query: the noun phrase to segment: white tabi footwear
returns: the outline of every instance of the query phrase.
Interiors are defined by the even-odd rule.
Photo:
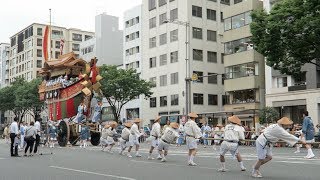
[[[134,155],[137,157],[143,157],[139,154]]]
[[[188,164],[190,166],[197,166],[197,164],[192,161],[189,161]]]
[[[224,168],[221,168],[217,170],[220,172],[224,172],[228,171]]]
[[[241,167],[241,171],[246,171],[246,168],[245,167]]]
[[[131,154],[127,154],[128,159],[129,158],[132,158]]]
[[[166,158],[164,156],[161,160],[161,162],[166,162]]]
[[[315,157],[315,155],[313,153],[312,155],[308,155],[305,157],[303,158],[307,159],[311,159]]]
[[[154,158],[150,156],[149,155],[147,159],[150,160],[154,160],[156,158]]]
[[[160,160],[162,159],[161,155],[158,155],[157,159]]]

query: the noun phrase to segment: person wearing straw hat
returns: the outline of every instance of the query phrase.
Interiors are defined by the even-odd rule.
[[[124,127],[121,134],[121,138],[119,139],[120,145],[120,149],[119,153],[121,156],[128,145],[129,147],[129,141],[130,131],[129,127],[130,129],[132,125],[132,123],[128,122],[124,123],[123,124]]]
[[[101,151],[105,151],[104,150],[107,146],[108,145],[107,142],[107,138],[108,136],[107,131],[110,126],[110,124],[105,124],[105,125],[102,130],[101,132],[100,143],[101,147],[102,147]]]
[[[229,116],[228,120],[230,123],[225,126],[224,137],[224,139],[221,145],[220,150],[220,158],[221,168],[217,171],[224,172],[226,171],[225,164],[225,154],[229,151],[233,157],[237,156],[236,157],[240,165],[240,167],[241,171],[245,171],[246,169],[243,164],[241,156],[238,150],[238,144],[240,140],[244,140],[245,138],[244,131],[241,125],[241,120],[236,116],[234,115],[230,117]]]
[[[189,151],[188,154],[188,165],[192,166],[196,166],[197,164],[193,161],[196,154],[197,148],[197,144],[202,136],[201,130],[196,123],[195,120],[198,116],[196,113],[192,112],[188,114],[188,115],[190,119],[186,122],[185,126],[186,142]]]
[[[113,121],[109,122],[109,127],[107,127],[106,132],[107,137],[106,139],[106,143],[107,143],[106,147],[109,146],[111,147],[108,150],[107,148],[107,152],[112,153],[112,148],[115,144],[115,140],[114,142],[113,136],[117,133],[116,132],[115,128],[117,127],[117,123],[118,122]]]
[[[305,145],[305,141],[301,140],[295,136],[286,131],[285,129],[290,128],[293,123],[289,118],[285,117],[283,117],[274,124],[272,124],[266,128],[264,130],[262,134],[260,134],[256,141],[256,147],[258,159],[256,163],[254,164],[252,172],[252,177],[256,177],[260,178],[263,176],[260,172],[260,167],[268,162],[272,159],[272,143],[277,143],[280,139],[293,146],[294,145],[298,142],[300,141],[301,143]]]
[[[101,113],[102,107],[101,109],[102,103],[101,99],[99,99],[98,98],[97,103],[94,108],[94,111],[92,119],[93,124],[94,123],[99,122],[101,119]]]
[[[161,157],[161,162],[165,162],[166,161],[166,157],[168,153],[169,148],[169,144],[175,143],[177,139],[179,136],[178,130],[179,126],[179,124],[175,122],[171,122],[169,127],[166,128],[164,132],[159,141],[159,143],[158,150]]]
[[[133,124],[130,129],[130,133],[129,138],[130,147],[128,148],[128,152],[127,156],[130,158],[132,157],[131,154],[131,150],[134,145],[136,146],[136,155],[134,156],[138,157],[142,157],[141,156],[139,153],[139,138],[141,135],[141,133],[140,133],[138,125],[141,123],[141,119],[137,118],[133,120]]]
[[[73,121],[77,123],[81,123],[81,121],[82,121],[84,117],[84,113],[86,112],[87,108],[85,104],[84,105],[84,100],[82,100],[82,101],[79,105],[77,110],[77,114]]]
[[[159,143],[159,139],[161,135],[161,129],[160,124],[161,116],[157,116],[155,119],[155,121],[153,125],[152,124],[152,128],[150,134],[151,146],[149,152],[148,159],[150,160],[155,159],[152,156],[153,149],[157,147]],[[161,159],[161,157],[159,153],[158,159]]]
[[[220,144],[221,140],[217,140],[223,138],[223,133],[224,129],[222,124],[218,123],[220,124],[217,124],[214,130],[214,139],[217,139],[215,140],[214,141],[213,149],[216,150],[216,146]]]

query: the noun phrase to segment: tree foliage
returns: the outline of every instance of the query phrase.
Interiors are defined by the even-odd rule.
[[[300,75],[302,66],[307,63],[310,63],[319,66],[320,54],[320,0],[282,0],[275,4],[269,14],[262,10],[257,10],[252,13],[253,22],[251,24],[251,31],[253,35],[252,40],[255,45],[255,49],[266,57],[267,65],[277,70],[280,70],[281,73],[296,76]]]
[[[259,114],[259,118],[260,124],[270,123],[275,121],[275,120],[279,119],[279,113],[275,108],[271,107],[266,107],[262,109],[261,109]]]
[[[111,107],[116,120],[119,120],[121,110],[125,104],[126,104],[130,101],[135,99],[141,95],[144,95],[146,99],[152,95],[151,88],[152,84],[140,78],[134,69],[129,69],[127,70],[123,69],[119,69],[115,66],[107,66],[105,65],[100,68],[100,75],[104,78],[100,82],[102,85],[101,89],[103,93]]]

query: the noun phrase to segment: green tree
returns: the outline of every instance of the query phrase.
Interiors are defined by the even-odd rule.
[[[120,117],[121,108],[130,101],[136,99],[138,96],[143,95],[148,99],[152,94],[151,89],[152,85],[151,83],[141,79],[134,69],[130,69],[126,70],[122,69],[119,69],[115,66],[109,66],[103,65],[100,69],[100,75],[104,78],[100,82],[102,85],[101,89],[103,94],[106,98],[111,107],[116,120],[118,121]]]
[[[313,64],[319,66],[320,54],[320,0],[283,0],[276,3],[268,15],[264,10],[257,10],[252,13],[253,22],[251,24],[252,40],[255,46],[255,49],[266,57],[267,65],[277,70],[284,74],[292,75],[296,77],[300,75],[302,66],[307,63]]]
[[[270,123],[275,121],[275,120],[279,119],[279,113],[275,108],[271,107],[266,107],[262,109],[261,109],[259,113],[259,118],[260,124]]]

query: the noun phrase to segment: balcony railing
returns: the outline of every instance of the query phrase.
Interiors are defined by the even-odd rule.
[[[293,91],[306,90],[306,85],[304,84],[297,84],[299,85],[290,86],[288,87],[288,91]]]

